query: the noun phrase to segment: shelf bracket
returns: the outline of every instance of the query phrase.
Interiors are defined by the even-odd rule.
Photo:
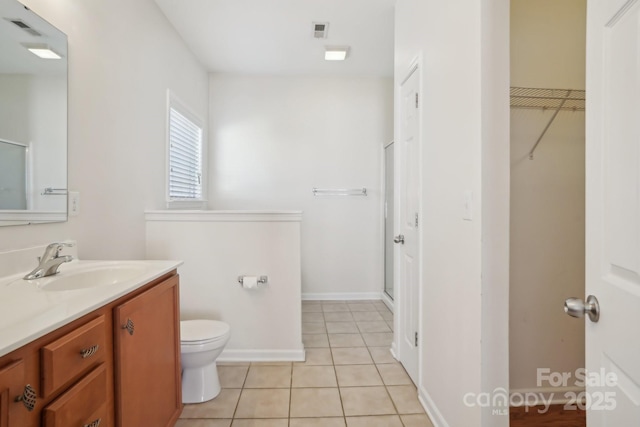
[[[541,134],[530,151],[528,156],[529,160],[533,160],[535,151],[537,147],[546,133],[565,103],[570,97],[572,90],[568,90],[568,93],[558,106],[555,111],[553,115],[543,130]]]

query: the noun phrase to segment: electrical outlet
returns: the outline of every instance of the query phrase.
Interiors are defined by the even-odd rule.
[[[69,198],[68,203],[69,204],[68,208],[68,212],[69,216],[75,216],[79,215],[80,209],[80,197],[79,192],[69,192],[68,194]]]

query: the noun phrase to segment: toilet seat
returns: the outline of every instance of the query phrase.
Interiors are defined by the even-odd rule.
[[[230,332],[230,328],[228,324],[224,322],[212,320],[188,320],[180,322],[181,342],[182,347],[191,345],[198,346],[213,343],[217,341],[225,341]]]

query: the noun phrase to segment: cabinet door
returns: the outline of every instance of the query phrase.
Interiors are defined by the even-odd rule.
[[[28,411],[22,402],[16,402],[16,398],[24,393],[25,384],[25,370],[22,360],[18,360],[0,369],[0,427],[24,426],[27,422]]]
[[[178,276],[174,276],[117,307],[114,312],[115,340],[116,415],[119,427],[145,426],[164,427],[174,423],[182,409],[179,324],[178,305]]]

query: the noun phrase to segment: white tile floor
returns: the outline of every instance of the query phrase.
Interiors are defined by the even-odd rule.
[[[218,366],[222,390],[216,399],[202,404],[186,405],[176,427],[433,427],[418,400],[416,388],[402,366],[394,360],[389,351],[393,333],[393,315],[381,301],[354,302],[350,301],[302,302],[302,331],[307,357],[304,363],[223,363]]]

